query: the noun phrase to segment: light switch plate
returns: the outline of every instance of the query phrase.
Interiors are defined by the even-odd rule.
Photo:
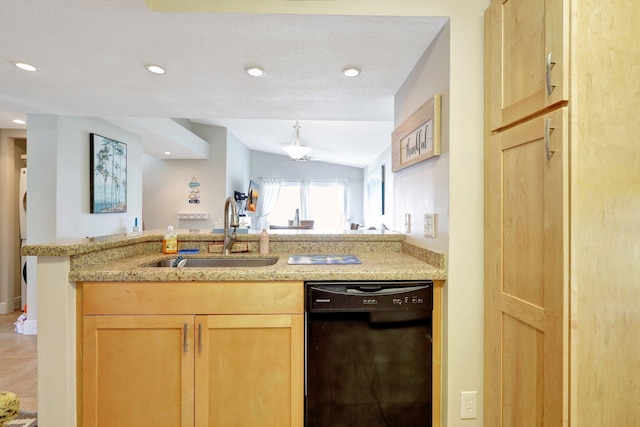
[[[405,213],[405,233],[411,233],[411,214],[409,213]]]

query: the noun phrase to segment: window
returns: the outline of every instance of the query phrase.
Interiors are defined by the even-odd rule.
[[[340,198],[344,197],[343,190],[339,182],[333,181],[310,181],[307,204],[308,208],[302,208],[306,205],[302,199],[301,182],[296,180],[288,180],[281,183],[277,203],[268,216],[268,222],[272,225],[287,225],[289,220],[293,220],[296,209],[300,209],[300,219],[314,220],[314,229],[327,230],[343,230],[345,220],[342,212],[344,203],[340,204]]]

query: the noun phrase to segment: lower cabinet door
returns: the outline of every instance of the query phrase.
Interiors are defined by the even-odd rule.
[[[485,252],[485,427],[521,427],[568,426],[569,307],[568,264],[568,113],[566,107],[553,111],[491,136],[488,147],[487,182]]]
[[[194,379],[194,315],[160,315],[106,316],[83,316],[83,361],[82,426],[87,427],[137,427],[141,426],[168,427],[185,427],[194,425],[194,403],[193,399]]]
[[[301,427],[303,423],[303,338],[303,314],[275,314],[271,315],[220,315],[196,316],[195,324],[196,342],[196,373],[195,377],[196,387],[195,399],[197,427],[214,426],[257,427]]]

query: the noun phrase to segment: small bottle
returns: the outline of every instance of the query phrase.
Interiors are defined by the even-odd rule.
[[[263,228],[261,233],[259,237],[259,253],[262,254],[268,254],[269,252],[269,235],[266,230],[266,229]]]
[[[138,232],[139,230],[138,222],[138,218],[136,217],[134,221],[134,225],[132,231],[134,232]]]
[[[300,226],[299,211],[299,209],[296,209],[294,218],[292,226]]]
[[[166,254],[173,254],[177,253],[177,235],[174,231],[173,226],[168,226],[167,231],[163,239],[163,252]]]

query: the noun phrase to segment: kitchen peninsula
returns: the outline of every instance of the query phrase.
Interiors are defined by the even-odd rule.
[[[39,332],[38,389],[40,417],[46,425],[96,425],[100,405],[92,390],[118,390],[109,381],[115,373],[103,368],[112,356],[121,361],[127,344],[145,339],[141,332],[158,334],[148,341],[155,346],[165,334],[169,341],[177,339],[181,344],[176,355],[164,350],[160,359],[173,361],[184,368],[178,379],[178,411],[163,413],[162,417],[178,416],[181,425],[208,425],[208,420],[244,410],[222,402],[229,393],[211,396],[202,410],[193,394],[214,389],[199,385],[201,378],[214,379],[216,372],[200,372],[198,358],[208,351],[207,337],[222,330],[254,328],[257,333],[250,340],[263,340],[259,333],[281,343],[271,356],[283,359],[286,363],[269,362],[269,371],[282,374],[271,379],[276,383],[287,377],[286,387],[279,385],[272,399],[281,403],[279,412],[269,421],[262,419],[262,425],[281,425],[302,426],[303,381],[301,360],[303,353],[302,321],[304,310],[303,283],[307,280],[434,280],[433,343],[434,427],[440,422],[441,317],[442,284],[446,278],[444,256],[406,243],[404,234],[376,231],[350,231],[334,234],[297,230],[270,236],[271,257],[277,257],[277,263],[263,267],[231,268],[211,267],[174,268],[154,266],[161,260],[176,257],[161,253],[162,232],[149,231],[24,247],[23,254],[38,256],[38,320]],[[191,253],[184,257],[223,257],[217,252],[222,242],[222,234],[179,232],[179,250]],[[356,265],[289,265],[289,256],[301,254],[354,254],[363,262]],[[258,234],[238,234],[232,257],[258,258]],[[153,393],[158,384],[126,384],[142,392]],[[149,421],[149,416],[130,408],[125,417]],[[171,374],[164,371],[151,380],[168,381]],[[158,321],[175,323],[158,332]],[[171,408],[173,397],[169,396],[160,406]],[[105,325],[110,332],[97,340],[99,332]],[[138,370],[155,365],[138,361]],[[203,323],[206,327],[203,340],[198,329]],[[245,349],[236,357],[245,357],[252,349]],[[271,335],[276,328],[287,333]],[[132,392],[119,385],[121,393]],[[185,364],[184,357],[191,357],[191,362]],[[264,350],[259,355],[269,360]],[[127,334],[112,332],[126,330]]]

